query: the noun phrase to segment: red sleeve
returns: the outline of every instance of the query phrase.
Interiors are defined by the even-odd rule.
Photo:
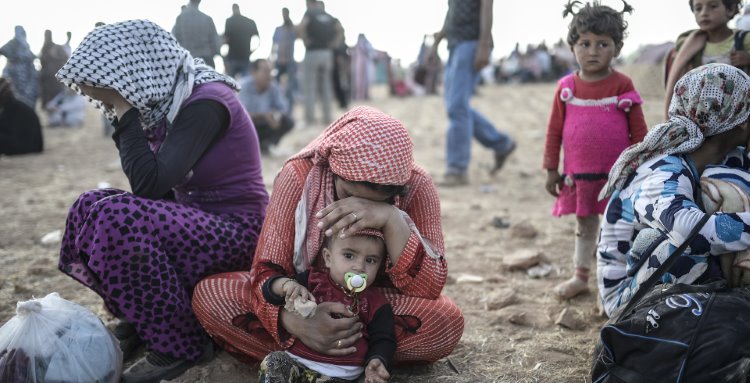
[[[543,166],[544,169],[552,169],[557,170],[559,166],[560,155],[560,151],[562,143],[562,133],[565,116],[565,106],[560,97],[561,89],[559,85],[555,93],[549,120],[544,151]]]
[[[395,287],[399,289],[404,295],[433,299],[438,299],[444,286],[447,274],[447,263],[444,256],[444,247],[439,198],[436,187],[429,177],[422,169],[414,172],[410,185],[411,190],[405,201],[403,208],[437,258],[431,256],[416,233],[412,231],[406,246],[396,264],[385,269]]]
[[[283,336],[279,330],[279,314],[280,306],[276,306],[269,303],[263,298],[262,288],[265,282],[271,277],[279,274],[279,268],[283,269],[288,277],[294,276],[293,257],[293,247],[295,232],[295,211],[303,190],[304,178],[299,176],[294,161],[285,165],[276,177],[263,226],[261,231],[252,266],[250,271],[252,294],[251,308],[266,329],[278,343],[284,346],[284,342],[292,343],[293,339],[284,331]]]

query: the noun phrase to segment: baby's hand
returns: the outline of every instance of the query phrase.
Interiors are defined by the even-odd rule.
[[[313,296],[306,288],[295,281],[291,279],[282,284],[282,290],[284,293],[286,302],[292,302],[299,297],[304,302],[311,300],[315,301],[315,298]]]
[[[380,359],[376,358],[371,359],[365,369],[365,383],[384,383],[388,381],[390,377],[390,375]]]

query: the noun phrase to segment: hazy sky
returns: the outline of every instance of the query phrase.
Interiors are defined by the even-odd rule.
[[[22,0],[5,5],[0,13],[0,45],[12,38],[14,25],[22,25],[26,29],[32,50],[37,54],[41,48],[44,29],[52,29],[55,42],[64,43],[66,30],[73,32],[72,44],[74,48],[98,20],[108,23],[129,19],[142,18],[150,19],[170,31],[180,8],[188,0],[140,0],[118,1],[96,0]],[[388,51],[392,57],[401,58],[404,63],[415,61],[419,46],[425,33],[433,33],[441,27],[447,7],[448,0],[326,0],[326,9],[340,19],[346,31],[346,40],[351,46],[359,33],[364,33],[377,49]],[[518,41],[522,46],[546,40],[550,45],[566,35],[568,20],[561,17],[564,1],[552,0],[496,0],[494,7],[493,37],[495,42],[493,57],[498,58],[506,55]],[[631,0],[630,4],[635,8],[634,14],[625,17],[629,21],[628,36],[624,43],[623,54],[631,53],[641,44],[671,41],[682,31],[696,27],[687,0]],[[271,38],[275,27],[281,24],[281,7],[289,8],[293,20],[298,23],[304,12],[304,0],[203,0],[199,8],[213,18],[219,33],[223,32],[225,19],[230,16],[232,3],[237,2],[243,14],[255,20],[261,34],[261,45],[252,57],[267,57],[271,47]],[[623,6],[619,0],[603,0],[602,3],[619,10]],[[298,48],[297,59],[303,58],[304,50]],[[442,44],[443,58],[447,60],[446,45]]]

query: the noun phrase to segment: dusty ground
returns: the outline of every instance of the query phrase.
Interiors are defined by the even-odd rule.
[[[430,366],[397,368],[393,382],[589,382],[588,367],[598,329],[604,320],[596,311],[593,293],[565,302],[558,301],[551,293],[551,288],[571,274],[571,254],[573,249],[574,217],[555,219],[549,214],[553,201],[543,189],[544,175],[540,169],[546,126],[554,84],[484,86],[472,103],[502,130],[510,133],[518,142],[518,149],[508,162],[503,172],[493,179],[485,172],[492,162],[491,153],[475,144],[471,170],[471,186],[440,190],[444,233],[451,280],[443,292],[458,303],[467,319],[463,338],[451,356]],[[99,298],[57,270],[58,244],[43,245],[40,240],[45,234],[63,228],[67,210],[80,193],[103,182],[127,190],[128,184],[119,167],[118,157],[111,139],[103,137],[98,112],[91,110],[87,125],[79,129],[45,129],[45,150],[44,154],[0,158],[0,324],[14,315],[16,302],[56,291],[66,298],[82,304],[107,319]],[[395,99],[386,97],[384,89],[376,89],[372,105],[402,120],[411,133],[416,147],[416,161],[438,178],[444,166],[445,112],[441,97]],[[222,353],[210,364],[194,368],[175,382],[255,382],[257,371]],[[631,68],[622,70],[632,75],[646,100],[645,109],[649,126],[658,121],[662,106],[659,68]],[[264,177],[269,190],[275,173],[288,155],[298,150],[321,131],[322,127],[309,127],[292,132],[273,156],[264,158]],[[524,251],[543,252],[554,268],[546,277],[532,278],[522,271],[509,271],[501,265],[504,258]],[[566,307],[574,320],[574,330],[555,325],[555,320]],[[497,218],[511,225],[507,228],[497,228],[492,224]],[[483,283],[467,282],[467,276],[480,277]],[[503,302],[512,304],[495,310]]]

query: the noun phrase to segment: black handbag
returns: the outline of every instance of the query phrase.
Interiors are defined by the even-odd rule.
[[[615,382],[641,383],[656,382],[745,382],[750,372],[750,288],[728,288],[726,282],[721,280],[703,285],[667,284],[655,285],[658,279],[674,264],[703,226],[710,216],[706,214],[696,226],[688,237],[642,285],[623,309],[616,312],[600,331],[600,339],[595,349],[591,372],[592,383]]]

